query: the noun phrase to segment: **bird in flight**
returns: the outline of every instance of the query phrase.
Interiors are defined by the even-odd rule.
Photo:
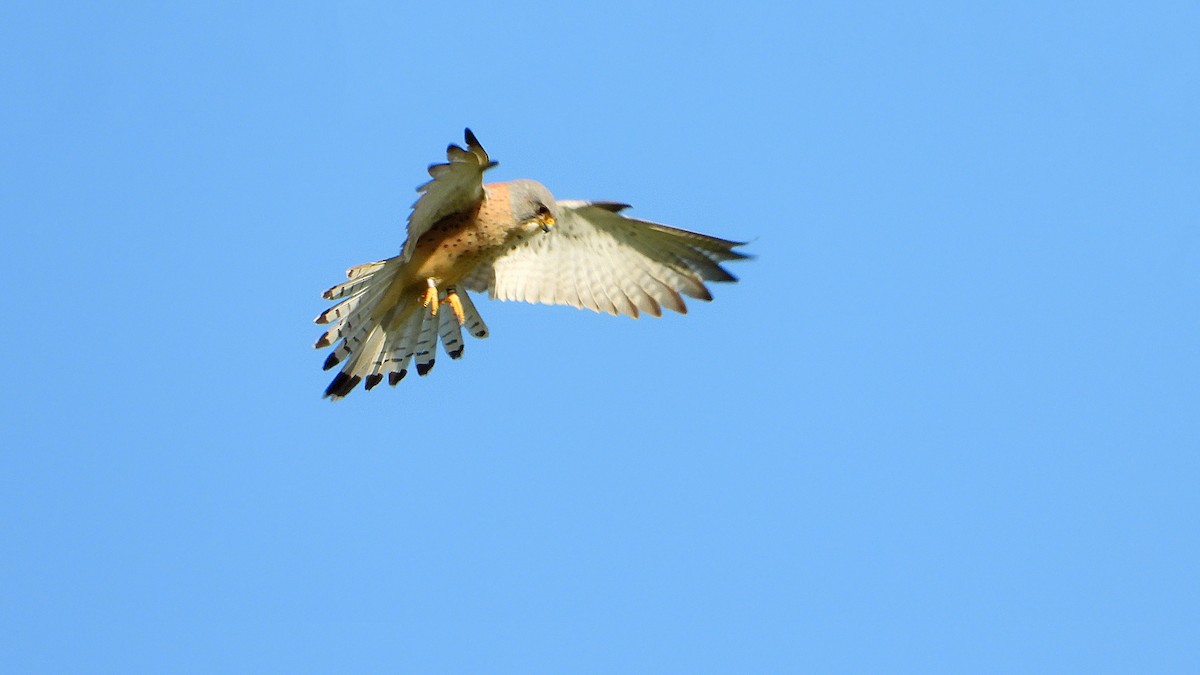
[[[556,200],[544,185],[529,179],[483,184],[483,173],[495,165],[470,129],[466,129],[465,148],[451,144],[447,149],[447,162],[428,167],[432,179],[418,188],[420,195],[408,218],[408,237],[398,256],[353,267],[347,271],[348,280],[324,291],[323,298],[338,301],[314,320],[330,327],[316,342],[315,348],[335,347],[324,363],[324,370],[342,366],[324,393],[334,400],[347,396],[361,381],[369,391],[386,378],[391,386],[402,381],[411,362],[422,377],[432,369],[439,341],[452,360],[460,358],[464,350],[463,329],[478,339],[489,333],[467,291],[486,292],[494,299],[566,305],[637,318],[642,312],[661,317],[663,307],[685,314],[687,310],[681,295],[708,301],[712,299],[704,281],[737,281],[719,263],[748,257],[734,249],[745,244],[623,216],[626,204],[601,201]]]

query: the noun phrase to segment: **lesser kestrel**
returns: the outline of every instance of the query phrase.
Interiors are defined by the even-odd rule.
[[[703,281],[735,281],[719,263],[747,257],[734,250],[738,243],[621,215],[628,205],[614,202],[556,200],[542,184],[529,179],[483,184],[483,173],[495,165],[469,129],[465,131],[466,149],[450,144],[446,163],[429,166],[431,180],[417,189],[421,194],[408,218],[408,236],[399,256],[350,268],[347,281],[325,291],[323,298],[340,301],[315,319],[317,324],[332,324],[316,343],[317,349],[337,344],[323,368],[342,367],[324,394],[335,399],[348,395],[361,380],[369,391],[385,378],[394,386],[405,376],[412,361],[422,377],[433,368],[438,341],[453,360],[463,354],[462,328],[479,339],[488,336],[488,330],[466,291],[487,291],[491,298],[549,304],[562,304],[613,314],[661,316],[662,306],[685,314],[683,295],[707,301],[712,298]]]

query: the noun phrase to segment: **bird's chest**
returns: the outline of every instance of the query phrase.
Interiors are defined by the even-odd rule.
[[[433,278],[444,284],[454,284],[471,273],[479,265],[490,261],[505,246],[511,230],[511,217],[507,212],[499,213],[492,205],[485,203],[476,211],[452,216],[442,219],[421,236],[416,245],[412,261],[416,269],[416,276],[421,279]]]

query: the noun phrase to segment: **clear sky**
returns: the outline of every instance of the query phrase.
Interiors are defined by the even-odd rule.
[[[1193,2],[755,2],[607,2],[376,3],[4,3],[0,8],[0,210],[7,312],[0,462],[0,659],[16,672],[778,673],[783,672],[1200,672],[1200,6]],[[422,377],[329,403],[312,318],[326,306],[319,294],[351,265],[396,254],[415,185],[469,125],[499,164],[489,179],[538,178],[560,197],[628,201],[633,215],[746,242],[757,259],[729,266],[742,278],[684,316],[632,320],[565,308],[478,301],[493,334]]]

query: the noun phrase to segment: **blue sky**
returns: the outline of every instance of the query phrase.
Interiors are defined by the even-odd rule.
[[[0,655],[18,672],[1195,672],[1200,669],[1200,437],[1200,370],[1200,9],[1193,3],[731,3],[702,6],[613,1],[604,3],[322,4],[9,3],[0,8],[0,203],[8,316],[0,462]],[[635,216],[748,242],[757,259],[730,266],[742,278],[683,316],[633,321],[562,308],[479,301],[493,334],[426,376],[329,404],[312,320],[345,267],[396,253],[414,188],[467,125],[500,164],[490,179],[538,178],[560,197],[628,201]]]

